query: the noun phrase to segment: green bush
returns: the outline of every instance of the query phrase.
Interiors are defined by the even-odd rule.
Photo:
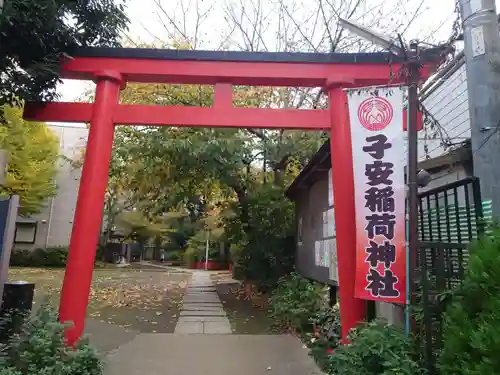
[[[232,277],[236,280],[241,280],[239,281],[245,280],[245,277],[246,275],[244,267],[240,266],[239,263],[233,263],[232,273]]]
[[[405,336],[404,332],[397,328],[386,324],[380,321],[375,321],[360,327],[352,336],[350,344],[339,346],[330,357],[325,371],[330,374],[355,375],[418,375],[423,374],[423,371],[414,359],[413,346],[411,340]]]
[[[198,250],[195,248],[187,248],[184,253],[183,255],[183,259],[185,263],[189,265],[190,264],[199,261],[200,258],[198,254]]]
[[[179,250],[175,250],[171,251],[167,251],[165,255],[165,261],[178,261],[182,260],[184,252]]]
[[[455,290],[452,296],[452,301],[444,315],[443,334],[443,349],[437,364],[442,375],[478,374],[500,374],[500,255],[500,229],[495,229],[491,236],[482,238],[471,247],[469,265],[463,283]]]
[[[244,215],[240,206],[236,208],[237,215],[224,219],[226,234],[232,249],[231,254],[233,263],[237,265],[238,278],[251,282],[257,286],[261,292],[268,292],[274,289],[280,276],[293,271],[295,243],[292,235],[295,227],[294,216],[294,204],[284,197],[284,190],[280,187],[266,184],[259,187],[258,190],[250,191],[245,201],[246,211]]]
[[[17,249],[13,249],[11,253],[10,260],[10,266],[19,267],[28,267],[32,265],[31,262],[31,252],[33,252],[29,250]]]
[[[13,250],[10,260],[10,265],[18,267],[65,267],[67,262],[68,248],[66,247],[49,247],[47,248],[39,248],[32,250]]]
[[[315,328],[313,333],[306,336],[305,341],[310,350],[310,354],[323,371],[326,371],[330,368],[331,354],[341,343],[341,326],[339,305],[338,303],[332,307],[323,308],[312,318],[312,322]]]
[[[324,287],[317,283],[304,278],[294,272],[279,279],[277,287],[273,292],[270,299],[271,314],[279,323],[300,333],[305,332],[312,332],[313,322],[312,318],[317,315],[323,305]]]
[[[43,266],[48,267],[65,267],[67,263],[68,251],[68,247],[53,247],[49,248],[42,249],[43,257]]]
[[[56,314],[45,304],[38,310],[36,314],[26,319],[20,334],[14,335],[7,344],[0,344],[0,375],[23,375],[28,374],[53,375],[103,375],[103,367],[98,353],[90,346],[86,340],[81,340],[75,348],[67,347],[64,342],[64,326],[58,322]]]
[[[182,255],[182,258],[186,264],[194,262],[200,262],[205,261],[206,249],[206,244],[195,241],[188,241],[188,246]],[[215,243],[211,243],[209,248],[209,252],[208,256],[210,261],[222,261],[219,246]]]

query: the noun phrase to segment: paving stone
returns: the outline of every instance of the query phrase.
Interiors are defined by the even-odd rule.
[[[218,311],[192,311],[184,310],[180,312],[180,316],[195,316],[200,317],[217,316],[226,317],[226,314],[222,309]]]
[[[185,300],[184,303],[184,305],[190,307],[188,306],[197,305],[205,306],[209,307],[210,306],[214,308],[223,308],[223,305],[218,301],[203,301]]]
[[[213,290],[203,289],[191,288],[193,289],[187,289],[186,293],[189,294],[217,294],[217,292]]]
[[[204,333],[207,334],[231,334],[232,330],[230,325],[228,321],[224,322],[220,321],[222,322],[204,322]]]
[[[199,296],[191,295],[187,295],[185,296],[184,297],[184,303],[199,303],[197,304],[209,303],[213,304],[214,302],[221,303],[220,300],[212,296]],[[206,302],[202,301],[204,300],[209,300]]]
[[[179,334],[203,334],[204,332],[203,322],[199,321],[189,321],[187,322],[181,321],[180,318],[176,326],[174,333]]]
[[[217,293],[213,292],[206,292],[198,293],[188,292],[185,294],[185,298],[188,297],[206,297],[219,298]]]
[[[182,308],[182,311],[224,311],[223,306],[220,304],[184,304]]]
[[[217,306],[222,307],[223,305],[221,301],[219,300],[220,301],[201,302],[196,301],[194,302],[189,302],[184,300],[183,306],[188,306],[201,307],[205,306],[210,307]]]
[[[219,299],[214,297],[198,296],[197,297],[191,296],[193,297],[185,297],[184,299],[184,303],[193,303],[191,302],[200,303],[220,303],[220,301]]]
[[[189,299],[202,299],[211,300],[215,300],[219,302],[220,300],[217,295],[208,295],[204,294],[202,295],[185,295],[184,300]]]
[[[225,323],[226,322],[229,324],[227,317],[219,316],[180,316],[177,324],[183,323],[194,322],[221,322]]]

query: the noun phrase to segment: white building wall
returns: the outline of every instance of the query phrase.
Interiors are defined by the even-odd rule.
[[[431,91],[423,101],[425,108],[430,112],[440,125],[433,129],[429,126],[419,133],[419,158],[421,159],[437,157],[449,151],[443,144],[458,144],[469,139],[471,135],[470,126],[470,120],[465,63],[461,63],[460,67],[437,87]]]
[[[72,229],[75,210],[81,174],[81,169],[75,169],[71,164],[66,161],[61,160],[59,172],[56,177],[57,192],[57,196],[53,199],[52,210],[49,223],[50,227],[47,234],[47,246],[68,246]],[[58,126],[53,126],[53,130],[57,132],[60,139],[60,153],[66,157],[75,160],[79,159],[86,144],[88,135],[88,129],[84,127]]]
[[[55,182],[57,187],[57,194],[54,198],[48,199],[42,212],[29,218],[18,218],[17,223],[33,223],[36,227],[36,237],[34,244],[26,243],[15,243],[15,248],[20,249],[33,249],[43,247],[64,246],[68,246],[71,234],[81,173],[81,169],[76,169],[67,161],[61,158],[59,162],[59,170],[55,178]],[[49,128],[58,136],[60,145],[60,154],[73,160],[78,159],[81,155],[82,150],[86,145],[88,134],[88,128],[70,125],[49,125]],[[29,237],[29,233],[23,234],[24,231],[30,231],[29,226],[17,225],[18,238]]]
[[[432,178],[429,184],[425,187],[419,189],[419,192],[423,192],[431,190],[448,184],[457,181],[464,179],[470,176],[464,166],[459,164],[454,164],[438,172],[432,173]]]

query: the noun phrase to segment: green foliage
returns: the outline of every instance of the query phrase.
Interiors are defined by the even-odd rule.
[[[188,241],[188,245],[183,255],[184,261],[188,264],[194,262],[201,261],[205,261],[206,253],[206,243],[202,241],[193,240],[193,237]],[[210,243],[208,255],[208,260],[217,261],[220,257],[220,251],[218,247],[214,247],[217,245],[214,243]]]
[[[143,239],[156,238],[161,239],[165,237],[167,233],[171,231],[168,225],[159,218],[154,218],[153,220],[149,220],[141,213],[137,211],[132,211],[128,212],[123,212],[116,217],[116,225],[125,237],[130,238],[145,238]]]
[[[46,199],[55,195],[56,187],[53,181],[56,172],[59,148],[59,142],[55,134],[44,123],[23,121],[21,110],[17,108],[7,107],[2,107],[4,114],[5,121],[0,124],[0,149],[5,149],[9,152],[8,172],[4,188],[0,186],[0,195],[9,194],[18,194],[20,198],[20,214],[28,216],[40,212],[46,202]]]
[[[47,248],[39,248],[32,250],[14,249],[11,254],[10,261],[10,266],[21,267],[42,267],[55,268],[66,267],[68,252],[68,247],[49,247]]]
[[[464,281],[453,293],[452,302],[444,315],[443,338],[443,348],[438,363],[441,374],[446,375],[500,374],[500,358],[498,349],[500,345],[500,229],[495,228],[490,236],[484,236],[473,245],[470,251],[470,260]]]
[[[5,375],[31,374],[50,375],[54,374],[61,375],[103,375],[103,366],[97,352],[85,340],[81,340],[74,349],[64,344],[64,326],[58,322],[56,313],[47,306],[43,306],[32,316],[27,318],[20,333],[12,337],[8,343],[0,345],[0,374]]]
[[[23,375],[23,373],[19,371],[18,371],[14,368],[4,368],[0,369],[0,375]]]
[[[279,277],[292,271],[294,262],[294,247],[291,238],[294,222],[294,212],[293,203],[287,200],[281,187],[268,184],[256,186],[253,191],[249,191],[242,206],[241,202],[235,209],[237,215],[225,219],[226,233],[231,244],[236,244],[237,251],[233,251],[233,261],[237,272],[245,279],[256,283],[260,290],[265,291],[271,290],[275,287]]]
[[[271,315],[281,324],[299,332],[312,332],[313,322],[313,318],[320,312],[323,305],[324,287],[317,283],[304,278],[295,272],[293,272],[280,278],[275,289],[270,297]]]
[[[82,1],[76,0],[9,0],[4,2],[3,8],[0,14],[0,78],[0,104],[19,105],[21,100],[49,100],[55,97],[55,88],[58,81],[58,67],[61,57],[71,55],[78,46],[119,46],[118,41],[128,22],[122,3],[111,0]]]
[[[178,261],[182,260],[183,254],[183,252],[178,250],[174,251],[170,251],[166,252],[165,259],[165,261]]]
[[[183,261],[188,265],[193,263],[199,260],[198,256],[198,252],[197,249],[191,248],[187,248],[184,253],[183,256]]]
[[[327,373],[331,374],[354,375],[416,375],[424,373],[418,363],[413,360],[412,343],[401,330],[393,326],[388,325],[383,322],[375,321],[360,327],[359,331],[353,336],[350,344],[339,346],[330,357],[328,362]]]
[[[310,354],[323,371],[327,371],[331,366],[331,360],[333,351],[341,344],[341,328],[339,304],[337,302],[333,307],[323,308],[311,319],[314,327],[314,333],[305,335],[304,339],[310,350]]]

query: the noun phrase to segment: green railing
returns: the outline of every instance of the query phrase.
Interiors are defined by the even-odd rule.
[[[419,312],[419,319],[416,333],[419,338],[422,351],[422,357],[426,364],[430,375],[435,374],[435,356],[441,345],[442,314],[446,307],[446,299],[441,298],[446,292],[451,290],[463,279],[469,258],[468,246],[485,230],[485,217],[491,219],[491,202],[482,202],[481,197],[478,178],[471,177],[434,189],[419,194],[419,235],[420,243],[414,289],[416,292],[414,298],[415,306]]]

